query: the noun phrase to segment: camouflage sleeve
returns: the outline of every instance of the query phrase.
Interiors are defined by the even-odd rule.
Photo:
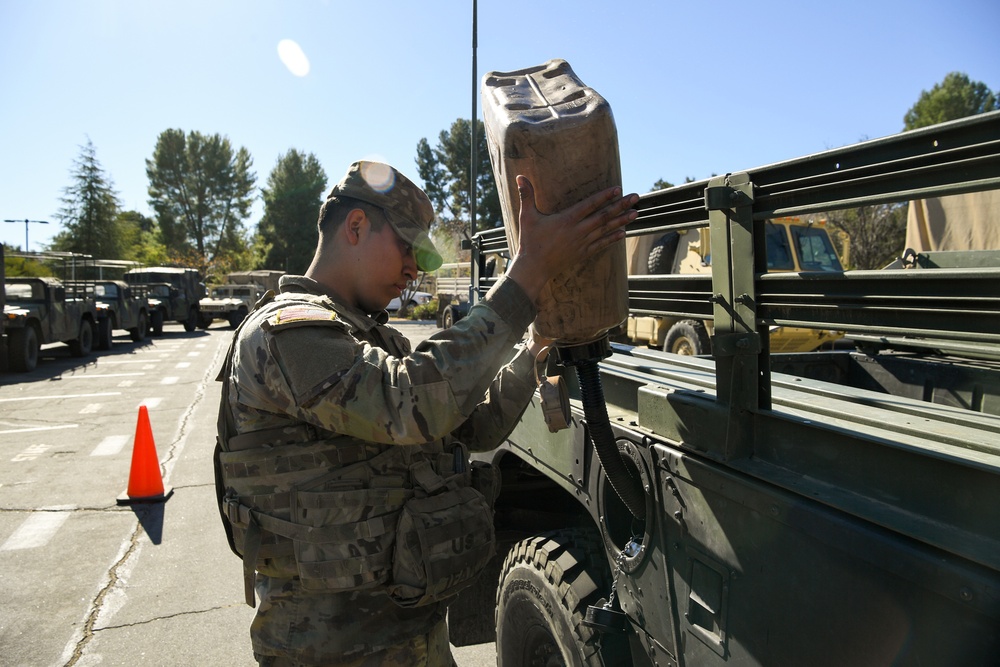
[[[510,359],[512,348],[519,342],[536,311],[518,284],[502,278],[484,299],[454,326],[433,336],[403,358],[394,357],[382,349],[354,338],[339,322],[326,322],[322,325],[296,327],[269,334],[258,329],[241,341],[237,380],[240,402],[258,409],[275,411],[329,430],[375,442],[417,445],[449,435],[474,412],[488,391],[502,365]]]
[[[454,433],[455,437],[468,446],[471,451],[488,451],[499,445],[511,432],[526,408],[536,388],[534,377],[534,357],[522,346],[511,361],[501,369],[494,379],[485,397],[472,414]]]

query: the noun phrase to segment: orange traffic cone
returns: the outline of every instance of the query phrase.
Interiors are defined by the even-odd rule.
[[[127,491],[117,498],[117,504],[152,503],[167,501],[174,489],[164,487],[146,406],[140,404]]]

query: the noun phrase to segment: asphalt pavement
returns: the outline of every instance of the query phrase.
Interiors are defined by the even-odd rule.
[[[7,461],[0,469],[0,595],[0,665],[222,665],[253,667],[248,630],[254,611],[244,603],[240,561],[229,550],[216,509],[211,461],[221,385],[214,381],[232,332],[219,322],[207,331],[186,333],[177,325],[168,325],[164,337],[138,344],[117,336],[114,349],[85,361],[70,358],[63,346],[46,346],[38,370],[27,375],[0,374],[0,452]],[[119,505],[116,501],[130,480],[132,451],[138,438],[138,406],[146,404],[164,486],[173,493],[163,503]],[[497,664],[494,644],[454,649],[460,667],[483,667]],[[394,322],[415,344],[437,330],[433,323]]]

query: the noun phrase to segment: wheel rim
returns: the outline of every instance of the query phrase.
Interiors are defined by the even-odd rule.
[[[691,340],[686,337],[682,337],[675,341],[671,351],[676,354],[683,355],[695,355],[694,345]]]

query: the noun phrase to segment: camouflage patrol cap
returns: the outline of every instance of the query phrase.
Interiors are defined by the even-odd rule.
[[[434,217],[434,210],[428,197],[419,187],[390,165],[371,161],[357,161],[351,165],[342,180],[333,187],[327,198],[342,196],[363,201],[381,208],[396,234],[412,246],[418,268],[424,271],[433,271],[441,265],[443,260],[430,239],[428,232]]]

